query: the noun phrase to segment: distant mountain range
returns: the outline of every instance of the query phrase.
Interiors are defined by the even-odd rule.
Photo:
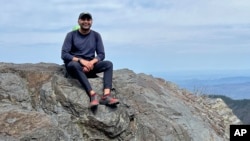
[[[224,95],[233,99],[250,99],[250,71],[229,71],[212,72],[206,71],[208,72],[183,72],[161,73],[152,73],[155,77],[160,77],[168,81],[170,81],[176,84],[181,88],[187,89],[188,90],[194,93],[200,94],[213,95]]]
[[[188,89],[189,91],[202,93],[204,94],[223,95],[227,96],[233,99],[250,99],[250,77],[238,76],[240,77],[229,77],[217,79],[207,80],[193,79],[185,80],[181,80],[174,82],[176,83],[182,88]]]

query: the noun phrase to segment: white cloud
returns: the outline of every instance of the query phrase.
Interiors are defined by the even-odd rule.
[[[197,55],[195,64],[199,64],[199,54],[206,55],[214,55],[215,59],[224,55],[227,59],[229,55],[240,56],[243,54],[249,54],[250,19],[248,17],[250,2],[246,0],[234,1],[236,0],[212,0],[208,1],[204,0],[199,1],[195,0],[178,1],[174,0],[159,0],[155,1],[149,0],[140,1],[128,0],[121,1],[109,0],[105,1],[89,0],[85,1],[55,0],[46,1],[40,0],[27,0],[19,1],[9,0],[8,2],[0,1],[0,15],[1,19],[0,28],[0,46],[5,47],[30,46],[40,44],[56,45],[60,48],[66,34],[77,23],[77,19],[80,12],[85,11],[91,12],[94,18],[93,29],[101,33],[106,47],[110,56],[116,58],[117,54],[121,56],[117,63],[125,63],[128,57],[140,59],[135,62],[142,62],[151,57],[151,61],[155,63],[158,59],[167,60],[181,60],[180,56],[193,56]],[[162,65],[172,65],[170,61],[162,61]],[[179,61],[179,68],[187,66]],[[140,63],[141,68],[135,68],[139,70],[147,66]],[[246,63],[241,67],[249,67]],[[162,69],[159,64],[158,69]],[[182,59],[188,60],[187,57]]]

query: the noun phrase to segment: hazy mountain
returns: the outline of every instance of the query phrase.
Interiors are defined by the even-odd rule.
[[[224,95],[234,99],[250,99],[250,77],[245,77],[239,76],[241,77],[232,77],[224,78],[209,80],[202,80],[194,79],[188,80],[176,81],[176,82],[180,87],[185,88],[193,92],[199,92],[205,94],[209,94]]]
[[[202,94],[207,94],[224,95],[229,97],[233,99],[250,99],[250,71],[245,70],[243,71],[224,71],[212,72],[208,71],[200,72],[199,71],[183,72],[159,73],[151,73],[155,76],[163,78],[166,80],[171,81],[175,83],[182,88],[186,89],[192,92]]]

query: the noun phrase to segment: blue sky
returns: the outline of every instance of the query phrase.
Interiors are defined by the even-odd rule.
[[[250,59],[250,0],[190,0],[181,1],[173,0],[145,0],[141,1],[127,0],[120,1],[114,0],[50,0],[1,0],[0,5],[0,62],[25,63],[37,63],[41,62],[62,64],[63,63],[60,57],[61,47],[67,32],[71,30],[73,26],[77,24],[77,19],[80,12],[86,11],[91,13],[93,17],[93,24],[92,29],[98,31],[102,36],[106,52],[106,59],[113,61],[115,69],[127,68],[137,72],[158,72],[194,70],[219,70],[250,69],[249,61]]]

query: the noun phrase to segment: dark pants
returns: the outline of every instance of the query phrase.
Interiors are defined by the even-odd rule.
[[[67,72],[74,78],[76,78],[81,84],[84,88],[88,95],[92,88],[88,80],[89,77],[91,77],[97,73],[103,72],[104,73],[103,78],[103,87],[104,89],[108,88],[111,89],[112,87],[113,68],[113,66],[112,62],[108,61],[100,61],[95,64],[93,70],[87,73],[83,72],[83,70],[82,65],[78,62],[74,61],[68,62],[70,63],[65,64]]]

